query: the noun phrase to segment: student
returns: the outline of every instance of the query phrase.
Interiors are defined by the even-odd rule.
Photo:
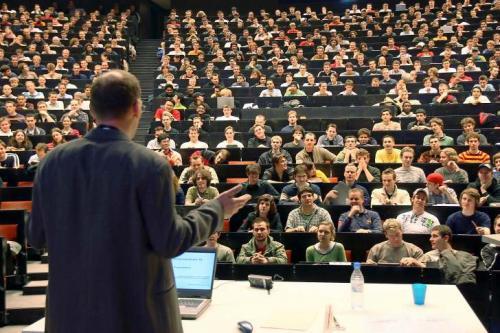
[[[333,223],[329,221],[321,221],[316,232],[318,241],[317,243],[308,247],[305,254],[307,262],[345,262],[346,258],[344,246],[341,243],[335,242],[335,229]]]
[[[274,197],[269,194],[262,194],[257,200],[254,211],[250,212],[243,222],[238,231],[242,231],[249,232],[253,230],[253,223],[257,217],[262,218],[269,222],[271,231],[276,232],[283,232],[283,227],[281,221],[280,216],[277,210]]]
[[[377,150],[375,157],[375,163],[401,163],[401,150],[394,148],[395,142],[394,137],[386,134],[383,138],[383,149]]]
[[[455,250],[451,245],[452,237],[452,231],[447,225],[437,225],[432,228],[430,240],[432,250],[426,253],[418,260],[414,259],[408,260],[407,265],[410,266],[425,267],[432,262],[441,269],[444,275],[444,280],[446,283],[459,285],[464,284],[476,284],[476,279],[475,274],[477,258],[467,252]]]
[[[482,262],[487,269],[491,268],[491,267],[495,262],[500,260],[500,247],[496,245],[492,244],[487,244],[482,248],[481,252],[481,256]],[[493,228],[495,234],[500,234],[500,214],[498,215],[497,215],[494,221]]]
[[[389,168],[382,171],[382,181],[383,187],[378,189],[373,189],[371,196],[371,202],[372,206],[379,205],[410,205],[411,203],[410,197],[407,191],[403,189],[398,188],[396,184],[396,174],[394,170]]]
[[[253,236],[248,243],[242,245],[241,250],[236,261],[239,264],[283,264],[287,263],[287,258],[284,245],[276,241],[269,235],[270,231],[269,223],[265,220],[259,217],[254,220],[252,232]]]
[[[466,138],[466,143],[469,148],[463,152],[458,155],[458,161],[461,163],[490,163],[490,155],[480,150],[479,151],[480,139],[480,134],[473,132],[468,134]]]
[[[345,232],[368,233],[374,232],[377,233],[382,231],[381,224],[381,220],[379,215],[377,212],[364,208],[363,191],[357,188],[354,188],[349,191],[348,195],[349,203],[351,207],[349,211],[340,215],[338,225],[339,232]]]
[[[327,210],[314,204],[315,198],[315,192],[309,187],[304,187],[299,191],[298,195],[300,206],[289,213],[285,229],[285,232],[315,232],[318,230],[318,226],[321,221],[327,221],[332,222],[331,217]]]
[[[414,259],[418,260],[423,256],[423,251],[417,246],[411,243],[403,241],[403,233],[401,223],[395,219],[387,219],[383,225],[383,231],[387,240],[373,246],[369,251],[366,263],[371,264],[397,263],[404,266],[409,265],[412,261],[408,259],[414,258]]]
[[[235,263],[235,261],[234,254],[232,249],[226,246],[219,243],[218,244],[218,240],[220,236],[220,231],[217,231],[210,235],[204,247],[215,248],[216,250],[217,262],[224,262]]]
[[[464,170],[458,167],[458,155],[455,149],[449,147],[444,149],[440,153],[440,162],[442,166],[434,171],[441,174],[442,174],[444,178],[446,183],[469,183],[468,173]]]
[[[479,204],[480,196],[479,192],[472,188],[467,188],[460,194],[460,203],[461,211],[456,212],[448,216],[446,223],[450,228],[454,234],[475,234],[486,235],[490,234],[491,221],[489,216],[485,213],[477,210]]]

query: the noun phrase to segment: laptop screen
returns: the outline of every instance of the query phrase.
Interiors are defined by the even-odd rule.
[[[214,277],[215,273],[216,257],[215,249],[205,248],[191,248],[184,253],[172,259],[172,263],[174,274],[175,284],[180,297],[210,296],[212,290]]]

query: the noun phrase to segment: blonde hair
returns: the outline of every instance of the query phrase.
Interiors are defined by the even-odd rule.
[[[384,233],[389,233],[387,232],[395,231],[399,230],[402,231],[402,227],[400,222],[397,219],[391,218],[384,221],[383,228]]]

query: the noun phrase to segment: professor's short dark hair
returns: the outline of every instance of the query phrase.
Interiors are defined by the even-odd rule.
[[[113,70],[99,77],[93,82],[91,91],[90,108],[98,119],[106,119],[121,118],[133,104],[134,105],[141,96],[140,84],[135,76],[123,70]]]

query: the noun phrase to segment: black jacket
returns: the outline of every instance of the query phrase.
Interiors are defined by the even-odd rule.
[[[212,201],[183,217],[177,216],[174,205],[175,195],[172,185],[172,171],[169,165],[155,153],[131,141],[117,128],[99,127],[89,132],[85,137],[57,147],[40,163],[33,190],[33,208],[29,231],[30,244],[38,248],[46,246],[49,252],[50,273],[47,300],[46,331],[51,333],[82,332],[132,333],[139,332],[182,332],[182,328],[170,259],[206,239],[223,221],[223,212],[219,201]]]

